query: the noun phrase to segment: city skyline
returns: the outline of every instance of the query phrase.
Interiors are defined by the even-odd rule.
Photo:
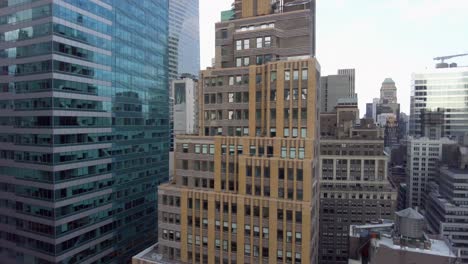
[[[391,78],[395,81],[398,91],[398,100],[401,105],[401,111],[409,114],[410,102],[411,73],[434,68],[436,63],[433,58],[440,56],[467,53],[468,49],[463,43],[467,43],[466,36],[458,33],[464,31],[464,27],[468,22],[464,10],[468,10],[468,1],[460,0],[435,1],[431,0],[423,0],[411,1],[405,0],[383,1],[358,0],[353,1],[337,0],[317,1],[317,58],[322,68],[322,76],[333,74],[340,68],[356,68],[356,91],[359,95],[360,116],[365,115],[365,103],[371,103],[373,98],[379,97],[381,84],[385,78]],[[200,20],[201,46],[201,69],[211,66],[211,60],[214,56],[214,23],[220,21],[220,11],[230,9],[233,0],[206,0],[200,2]],[[460,65],[468,65],[468,56],[449,60]],[[451,19],[446,19],[449,13]]]

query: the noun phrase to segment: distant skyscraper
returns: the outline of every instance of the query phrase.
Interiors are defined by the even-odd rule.
[[[168,179],[168,134],[167,52],[168,0],[74,1],[70,0],[24,1],[2,1],[0,3],[0,195],[0,263],[127,263],[132,255],[156,241],[156,185]]]
[[[199,18],[199,0],[169,0],[169,76],[170,80],[175,79],[182,74],[187,73],[195,76],[199,76],[200,66],[200,53]]]
[[[338,100],[342,98],[349,98],[350,96],[349,89],[348,91],[350,85],[350,81],[348,76],[336,75],[325,76],[320,78],[320,112],[333,112],[338,104]]]
[[[349,84],[349,88],[348,92],[351,96],[355,96],[355,69],[339,69],[338,71],[338,75],[348,76],[349,80],[350,80]]]
[[[380,91],[380,103],[382,104],[386,104],[397,103],[397,89],[394,81],[390,78],[386,78],[382,84]]]
[[[468,74],[468,67],[456,67],[452,68],[440,68],[419,72],[412,75],[411,103],[410,124],[410,135],[422,135],[421,118],[421,110],[425,109],[433,111],[443,111],[444,115],[443,120],[443,126],[444,136],[451,136],[468,131],[468,112],[467,108],[468,100],[466,94],[468,94],[468,81],[466,77]]]

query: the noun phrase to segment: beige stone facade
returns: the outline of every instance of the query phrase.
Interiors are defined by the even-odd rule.
[[[320,66],[311,55],[310,28],[312,24],[311,10],[307,9],[273,14],[269,6],[270,1],[247,0],[236,4],[243,14],[243,18],[216,24],[216,67],[201,72],[199,90],[199,136],[176,136],[175,175],[172,182],[159,187],[158,199],[159,213],[159,249],[165,258],[186,263],[318,263],[318,202],[319,190],[317,170],[318,152],[318,111],[317,96]],[[297,21],[296,31],[291,32],[292,22]],[[255,11],[249,9],[253,2]]]

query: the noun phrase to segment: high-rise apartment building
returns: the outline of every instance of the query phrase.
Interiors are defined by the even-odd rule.
[[[387,178],[388,168],[388,157],[384,150],[384,133],[383,129],[375,125],[372,119],[362,119],[358,124],[359,112],[357,106],[338,106],[334,113],[321,113],[320,118],[321,133],[320,144],[320,160],[319,164],[321,173],[320,180],[320,246],[319,250],[320,258],[320,263],[348,263],[349,251],[349,226],[370,223],[383,219],[393,219],[393,214],[396,206],[397,192],[392,187]]]
[[[199,0],[169,0],[169,53],[168,61],[169,73],[169,80],[177,79],[182,74],[190,74],[198,77],[200,69],[200,43],[199,20]]]
[[[418,72],[412,75],[412,81],[410,113],[410,134],[416,136],[422,135],[421,118],[421,112],[423,109],[433,111],[438,111],[443,112],[443,128],[444,136],[455,136],[468,130],[468,120],[466,117],[468,114],[467,106],[468,100],[466,96],[468,92],[468,81],[466,77],[468,74],[468,67],[456,67],[455,63],[452,68],[440,68]]]
[[[105,0],[80,1],[64,0],[0,1],[0,204],[0,258],[3,263],[125,263],[137,252],[151,244],[156,238],[156,186],[168,178],[168,134],[167,51],[168,1],[128,0],[115,1]]]
[[[338,69],[338,75],[345,76],[347,76],[349,79],[349,85],[348,94],[352,96],[354,96],[356,95],[355,90],[355,69]]]
[[[216,50],[215,67],[201,72],[198,91],[200,118],[198,135],[177,136],[175,158],[175,175],[173,181],[159,187],[159,241],[158,250],[165,261],[192,263],[317,263],[318,247],[318,181],[316,169],[318,150],[318,106],[319,66],[313,54],[314,1],[299,4],[286,0],[279,6],[268,0],[244,0],[235,2],[235,19],[216,23]]]
[[[430,182],[436,182],[440,179],[439,168],[440,164],[439,163],[442,157],[442,150],[444,145],[456,144],[456,142],[448,139],[449,138],[431,139],[426,137],[418,138],[409,136],[407,142],[407,199],[408,207],[423,209],[428,198],[428,187]]]

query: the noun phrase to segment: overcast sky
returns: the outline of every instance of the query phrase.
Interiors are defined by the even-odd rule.
[[[378,97],[381,84],[385,78],[390,77],[395,81],[398,89],[398,98],[403,112],[409,113],[409,104],[411,73],[434,67],[433,57],[463,53],[468,53],[468,0],[317,0],[317,58],[322,68],[322,76],[336,73],[338,68],[356,68],[356,90],[358,94],[361,116],[365,110],[365,103],[371,102],[373,97]],[[202,70],[211,65],[211,60],[214,56],[214,24],[220,20],[220,11],[229,9],[233,0],[200,0],[201,64]],[[451,60],[461,65],[468,65],[468,57]]]

